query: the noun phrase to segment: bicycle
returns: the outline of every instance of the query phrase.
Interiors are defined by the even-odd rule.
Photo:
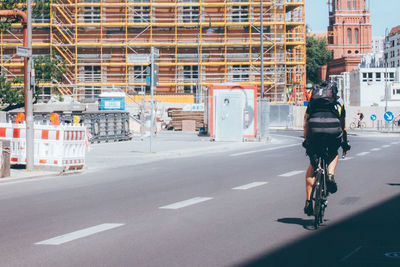
[[[353,122],[351,122],[350,127],[350,129],[360,128],[363,129],[361,128],[366,128],[366,123],[362,121],[358,121],[358,118],[354,118]]]
[[[323,219],[326,207],[328,202],[327,198],[329,194],[327,190],[328,169],[328,165],[325,159],[327,158],[327,149],[326,147],[321,150],[320,155],[318,155],[318,166],[315,171],[315,182],[312,189],[311,198],[314,204],[313,209],[315,219],[314,224],[315,230],[323,223]],[[351,149],[347,142],[348,149],[342,146],[343,151],[342,158],[344,159],[347,153]]]
[[[311,198],[314,204],[313,210],[315,219],[314,224],[315,229],[318,229],[319,225],[322,224],[325,210],[327,206],[327,197],[328,195],[326,182],[328,173],[327,170],[327,164],[325,160],[325,155],[318,155],[318,166],[315,171],[315,182],[312,189]],[[324,148],[322,152],[326,155],[326,148]]]

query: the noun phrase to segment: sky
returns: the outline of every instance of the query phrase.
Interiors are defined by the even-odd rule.
[[[372,27],[372,37],[381,37],[385,36],[385,30],[387,26],[390,29],[400,24],[400,18],[399,14],[400,6],[400,0],[366,0],[371,2],[370,3],[371,23]],[[306,23],[310,28],[311,32],[326,32],[328,24],[328,5],[326,4],[329,0],[305,0],[306,10]]]

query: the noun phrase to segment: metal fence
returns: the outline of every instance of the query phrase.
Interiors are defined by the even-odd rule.
[[[270,105],[270,127],[281,127],[292,128],[293,126],[293,107],[292,105],[288,105],[282,104],[283,105],[275,104],[274,105]]]
[[[98,142],[96,143],[114,141],[124,141],[132,139],[132,134],[129,127],[129,112],[121,111],[95,111],[91,112],[72,112],[68,113],[60,112],[56,112],[59,116],[59,120],[61,124],[66,124],[73,123],[73,116],[79,116],[82,124],[84,125],[91,136],[89,139],[90,143]],[[34,121],[39,123],[46,124],[50,124],[50,117],[51,113],[45,112],[34,114]],[[15,121],[17,113],[13,112],[9,112],[7,115],[7,121]]]

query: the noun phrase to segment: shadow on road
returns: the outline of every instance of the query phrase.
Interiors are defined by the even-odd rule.
[[[326,227],[313,232],[306,237],[271,252],[266,252],[265,254],[237,265],[241,267],[266,266],[400,266],[400,194],[393,198],[370,208],[365,211],[346,219],[341,222],[334,225],[327,223]],[[297,218],[281,218],[277,222],[307,226],[310,221]]]
[[[400,183],[388,183],[388,185],[393,186],[400,186]]]
[[[309,230],[314,230],[313,224],[314,220],[312,219],[304,220],[306,219],[298,218],[280,218],[282,219],[278,219],[277,222],[288,224],[295,224],[303,226],[304,229]]]

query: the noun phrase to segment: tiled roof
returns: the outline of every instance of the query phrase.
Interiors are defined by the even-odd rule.
[[[393,35],[399,32],[400,32],[400,25],[397,26],[391,29],[390,33],[389,34],[389,35]]]

